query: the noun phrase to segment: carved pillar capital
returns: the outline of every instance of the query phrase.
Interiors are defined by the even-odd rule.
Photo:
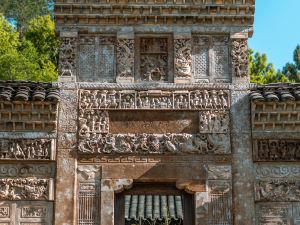
[[[133,180],[131,179],[102,179],[101,182],[101,191],[104,192],[111,192],[120,193],[131,188],[133,184]]]

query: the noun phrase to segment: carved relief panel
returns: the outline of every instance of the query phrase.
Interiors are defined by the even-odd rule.
[[[287,161],[299,161],[300,159],[300,140],[276,139],[278,140],[264,139],[256,139],[258,140],[254,140],[254,147],[253,145],[254,153],[254,160],[259,161],[276,161],[280,162]]]
[[[172,74],[173,70],[172,61],[173,60],[171,48],[172,47],[171,40],[170,36],[155,36],[151,37],[151,34],[148,38],[145,34],[145,36],[138,36],[136,39],[136,80],[141,82],[172,82],[173,79]]]
[[[53,202],[46,202],[42,201],[36,202],[14,202],[2,201],[0,205],[0,224],[3,225],[52,225]]]
[[[47,139],[22,139],[24,140],[16,139],[1,139],[0,142],[0,159],[3,160],[54,160],[55,158],[55,140]]]
[[[116,40],[114,37],[106,36],[93,36],[83,35],[79,37],[79,55],[78,62],[79,66],[78,77],[79,81],[97,81],[114,82],[116,75],[116,53],[115,55],[116,49]]]
[[[229,38],[226,36],[209,36],[195,35],[193,38],[193,66],[194,78],[195,82],[204,83],[216,82],[221,83],[227,83],[231,80],[229,72]]]
[[[74,35],[77,36],[77,34],[73,34],[71,35],[66,35],[66,37],[61,37],[60,42],[61,40],[61,44],[59,58],[59,69],[58,67],[59,72],[59,76],[64,77],[68,77],[68,78],[76,76],[76,66],[77,46],[77,41],[78,41],[77,37],[74,37]]]

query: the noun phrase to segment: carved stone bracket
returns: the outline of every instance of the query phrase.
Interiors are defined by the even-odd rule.
[[[101,191],[103,192],[107,192],[112,191],[116,193],[120,193],[131,188],[133,184],[133,180],[131,179],[102,179],[101,182]]]
[[[117,82],[124,83],[133,83],[134,79],[134,39],[118,39],[117,42]]]
[[[246,39],[233,39],[232,42],[231,56],[232,58],[232,68],[234,76],[239,77],[247,77],[248,75],[248,55],[247,57],[248,44]]]
[[[179,190],[183,190],[188,193],[191,194],[193,194],[201,192],[206,192],[205,181],[206,180],[180,180],[176,182],[176,186]]]

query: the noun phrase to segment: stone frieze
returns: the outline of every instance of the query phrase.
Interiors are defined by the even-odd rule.
[[[151,109],[162,110],[214,110],[221,110],[228,109],[230,105],[229,98],[229,92],[226,90],[206,90],[184,91],[143,91],[139,91],[127,90],[123,91],[109,90],[80,90],[80,103],[79,107],[82,109],[143,109],[147,110]]]
[[[90,137],[79,141],[78,151],[82,154],[162,154],[203,154],[230,154],[230,136],[226,134],[110,134],[106,135],[94,134]]]
[[[255,160],[260,161],[296,161],[300,160],[300,140],[295,140],[279,139],[275,140],[267,139],[259,139],[254,141],[254,154]]]
[[[52,182],[48,179],[25,178],[12,179],[8,178],[3,178],[1,179],[0,180],[0,200],[49,200],[50,192],[49,190]]]
[[[0,140],[0,159],[5,160],[11,159],[12,160],[50,160],[54,156],[55,142],[54,140],[48,139],[22,139],[24,140],[16,139],[18,140],[12,139],[4,139]]]

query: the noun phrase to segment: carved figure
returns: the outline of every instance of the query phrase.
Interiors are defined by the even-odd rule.
[[[189,78],[192,76],[192,64],[191,45],[191,40],[189,39],[176,39],[174,43],[175,53],[175,75],[176,77]]]
[[[232,50],[231,54],[232,58],[232,67],[234,71],[236,77],[244,77],[248,76],[248,58],[247,53],[248,47],[247,40],[234,40],[232,43]]]
[[[117,48],[117,77],[133,77],[134,72],[134,40],[132,39],[118,39]]]

